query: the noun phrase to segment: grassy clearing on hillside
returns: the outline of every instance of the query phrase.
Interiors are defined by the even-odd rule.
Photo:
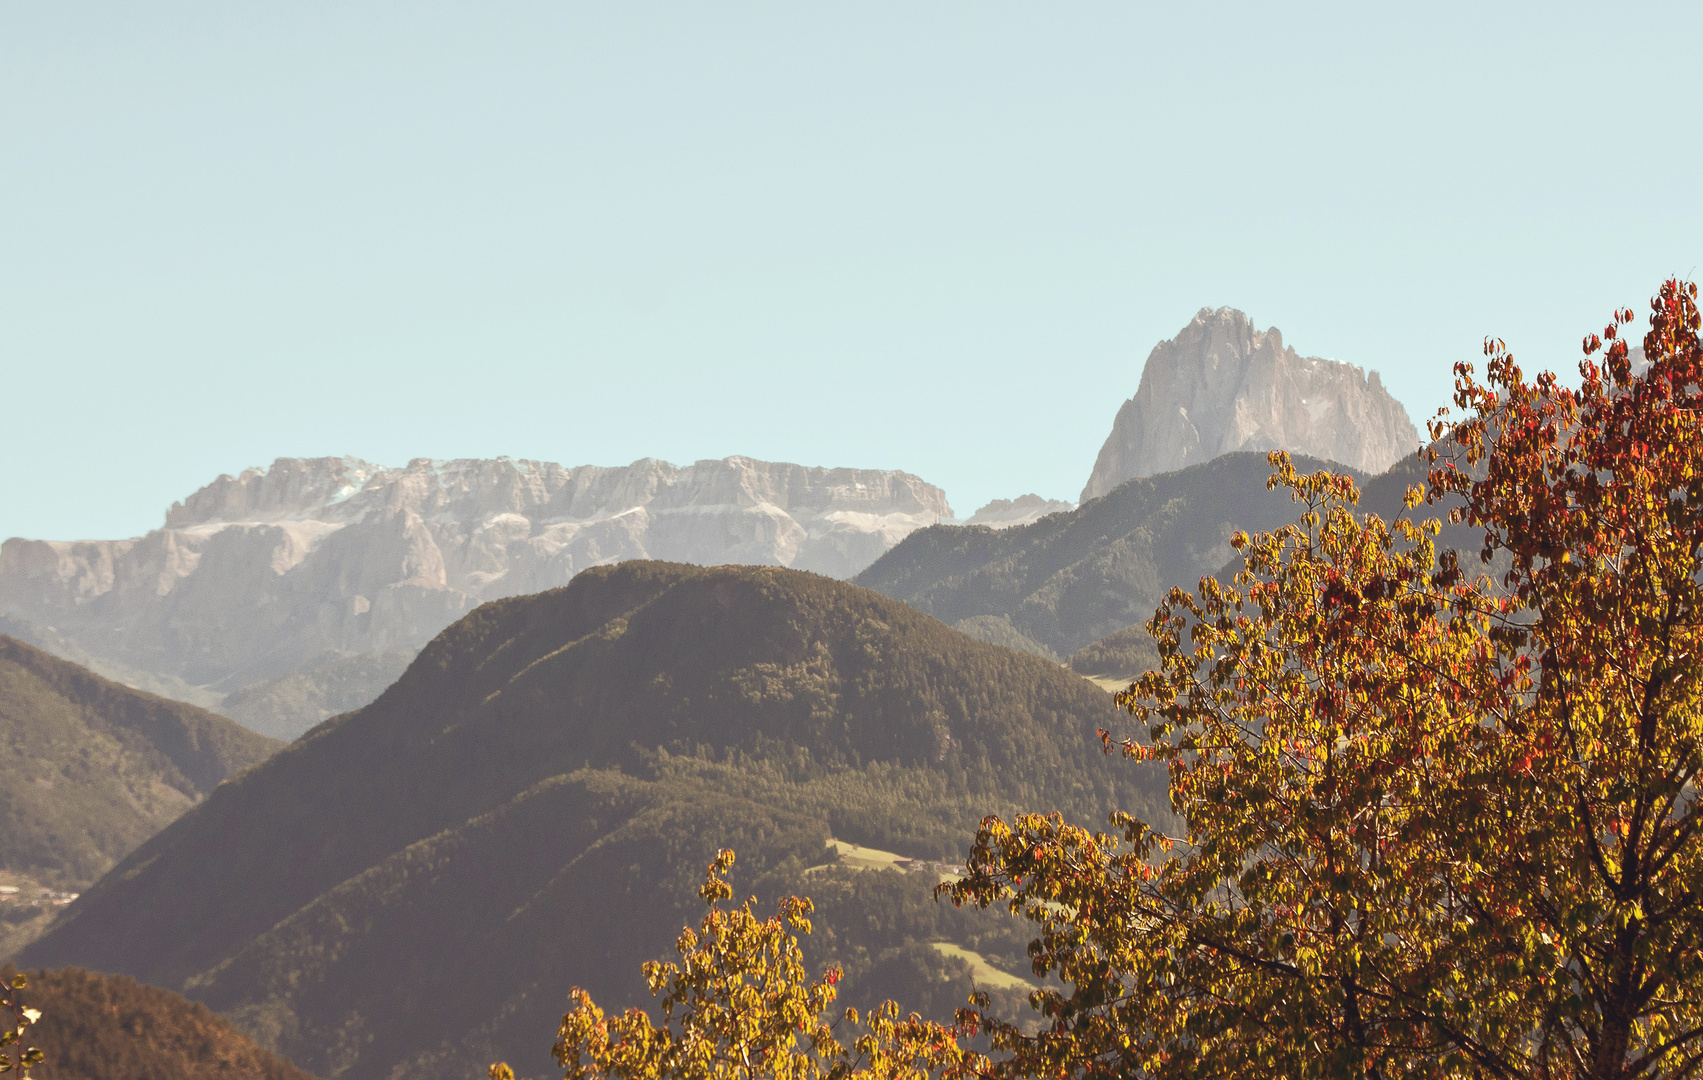
[[[910,861],[905,857],[895,853],[867,847],[831,838],[828,846],[833,849],[841,864],[853,869],[878,869],[897,868],[897,864]]]
[[[879,870],[888,869],[911,872],[932,868],[938,881],[958,880],[962,875],[947,863],[913,858],[888,851],[867,847],[830,837],[826,850],[832,854],[833,862],[807,868],[801,873],[808,875],[837,867],[852,870]]]
[[[932,942],[932,947],[942,955],[968,963],[971,969],[971,975],[977,984],[999,989],[1032,990],[1037,984],[995,967],[985,958],[978,953],[951,942]]]

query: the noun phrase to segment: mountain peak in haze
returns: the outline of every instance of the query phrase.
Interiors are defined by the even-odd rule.
[[[1011,500],[995,499],[981,507],[963,524],[970,525],[985,525],[997,530],[1031,523],[1047,515],[1074,510],[1077,504],[1059,500],[1052,500],[1030,493]]]
[[[1232,452],[1284,449],[1379,473],[1419,445],[1418,433],[1402,406],[1384,389],[1378,374],[1347,363],[1299,355],[1274,327],[1260,332],[1245,313],[1229,307],[1204,308],[1172,339],[1160,342],[1148,356],[1136,394],[1122,406],[1080,498],[1083,502],[1102,496],[1130,479],[1173,471]]]

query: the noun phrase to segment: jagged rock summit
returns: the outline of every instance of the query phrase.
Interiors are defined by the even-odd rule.
[[[1347,363],[1301,355],[1284,344],[1279,329],[1257,330],[1246,314],[1226,306],[1215,310],[1204,308],[1171,340],[1160,342],[1148,356],[1136,394],[1122,406],[1081,496],[1082,503],[1105,494],[1130,479],[1173,471],[1235,451],[1285,449],[1379,473],[1418,447],[1420,436],[1402,406],[1384,389],[1378,374]]]
[[[641,557],[702,564],[738,563],[787,566],[844,578],[856,573],[912,531],[952,514],[942,490],[901,471],[812,468],[733,457],[680,467],[650,458],[616,469],[521,460],[416,460],[397,470],[350,458],[280,459],[270,467],[221,477],[167,511],[165,527],[136,539],[78,542],[9,539],[0,548],[0,612],[46,625],[92,655],[225,692],[341,655],[414,650],[479,602],[561,586],[584,568]]]

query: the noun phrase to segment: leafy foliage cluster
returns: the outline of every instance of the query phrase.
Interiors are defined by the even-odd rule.
[[[1435,551],[1439,523],[1356,514],[1353,481],[1326,473],[1303,477],[1279,454],[1275,480],[1307,503],[1299,523],[1239,541],[1245,566],[1230,584],[1204,579],[1198,596],[1174,592],[1153,622],[1163,663],[1119,697],[1147,726],[1147,739],[1123,744],[1129,757],[1166,762],[1183,833],[1173,838],[1120,815],[1121,835],[1093,834],[1050,816],[985,822],[956,901],[1010,906],[1037,926],[1034,961],[1066,984],[1035,997],[1050,1026],[1031,1035],[990,1019],[1001,1075],[1683,1077],[1703,1072],[1703,812],[1694,783],[1703,764],[1703,669],[1695,659],[1703,630],[1703,361],[1695,287],[1670,281],[1653,305],[1645,374],[1632,371],[1621,310],[1602,334],[1589,337],[1576,391],[1545,374],[1528,383],[1499,342],[1488,343],[1488,382],[1457,366],[1457,404],[1468,416],[1450,429],[1425,490],[1412,489],[1407,506],[1454,497],[1456,522],[1481,530],[1483,556],[1502,555],[1501,581],[1469,577],[1455,553]]]
[[[28,984],[28,977],[20,973],[10,973],[4,985],[4,995],[0,997],[0,1011],[11,1014],[0,1034],[0,1073],[15,1072],[22,1078],[28,1078],[31,1069],[41,1064],[46,1055],[40,1048],[26,1045],[29,1028],[41,1019],[41,1010],[25,1005],[21,993]]]
[[[852,1007],[835,1023],[826,1019],[843,972],[833,965],[812,979],[794,932],[810,933],[813,903],[792,895],[779,900],[775,916],[763,921],[754,913],[755,896],[733,910],[717,906],[733,894],[723,877],[734,862],[733,851],[723,849],[711,864],[699,894],[711,907],[697,931],[683,929],[676,946],[682,963],[646,962],[644,978],[663,1015],[660,1025],[638,1007],[610,1019],[582,988],[572,990],[573,1007],[562,1019],[553,1053],[568,1080],[670,1076],[700,1078],[767,1076],[812,1080],[907,1077],[922,1072],[957,1069],[976,1056],[957,1046],[956,1032],[912,1014],[902,1020],[890,1002],[861,1015]],[[490,1067],[490,1080],[512,1080],[513,1074],[504,1063]],[[843,1043],[842,1023],[857,1035]]]

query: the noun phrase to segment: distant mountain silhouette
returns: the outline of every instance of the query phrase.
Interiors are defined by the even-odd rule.
[[[270,680],[246,686],[225,696],[218,709],[249,729],[285,741],[294,740],[316,724],[336,714],[356,709],[374,700],[403,673],[415,654],[414,650],[399,652],[329,656],[318,662]]]
[[[1162,772],[1103,756],[1095,732],[1118,718],[1104,692],[1052,662],[973,640],[904,605],[847,583],[791,570],[632,562],[582,572],[566,589],[486,603],[430,642],[397,683],[364,709],[333,719],[259,767],[226,785],[89,889],[22,959],[32,965],[72,964],[125,973],[203,1001],[264,1043],[328,1078],[467,1077],[498,1056],[537,1074],[571,983],[616,1006],[641,999],[638,962],[668,954],[681,925],[702,911],[693,890],[716,847],[736,848],[738,889],[822,891],[825,903],[811,955],[847,962],[849,1000],[876,988],[951,1008],[968,989],[964,968],[927,944],[941,937],[1023,964],[1010,919],[929,903],[935,872],[804,870],[827,861],[828,836],[921,858],[957,857],[984,813],[1056,809],[1092,825],[1116,807],[1168,821]]]
[[[977,637],[1014,647],[1063,656],[1081,674],[1123,677],[1141,673],[1158,656],[1143,627],[1172,586],[1194,591],[1203,576],[1232,574],[1241,564],[1227,541],[1237,531],[1274,530],[1295,521],[1301,509],[1284,490],[1266,490],[1272,470],[1265,453],[1227,453],[1205,464],[1129,482],[1078,509],[1000,531],[974,527],[940,526],[915,532],[857,578],[856,582],[927,612]],[[1355,477],[1362,491],[1358,509],[1391,519],[1404,512],[1403,500],[1409,486],[1425,484],[1429,465],[1415,452],[1374,477],[1338,464],[1297,455],[1291,458],[1303,473],[1326,469]],[[1460,549],[1475,572],[1483,533],[1469,526],[1445,524],[1453,503],[1416,509],[1414,516],[1444,520],[1439,547]]]

